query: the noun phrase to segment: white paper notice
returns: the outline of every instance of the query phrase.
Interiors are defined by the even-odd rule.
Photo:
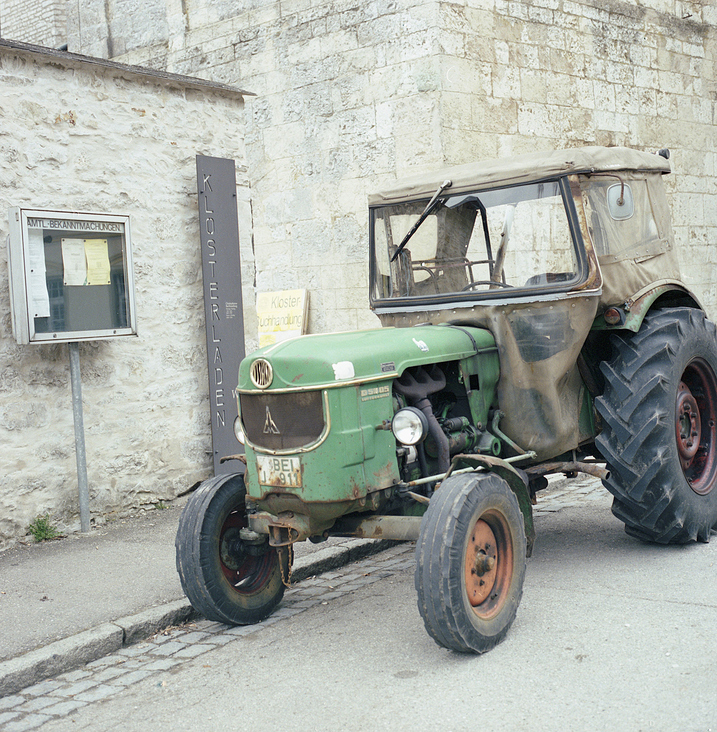
[[[29,267],[28,285],[31,314],[33,318],[42,318],[50,316],[49,294],[47,289],[43,233],[42,229],[29,228],[28,233]]]
[[[64,270],[63,282],[65,286],[82,286],[86,284],[87,272],[84,239],[78,239],[62,238],[61,242],[62,248],[63,272]]]

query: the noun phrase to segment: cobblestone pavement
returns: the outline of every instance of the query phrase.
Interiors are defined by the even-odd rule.
[[[204,620],[169,629],[144,641],[121,649],[72,672],[65,673],[26,688],[20,692],[0,699],[0,732],[15,732],[37,729],[51,719],[71,718],[72,711],[123,692],[127,687],[151,676],[169,670],[225,644],[238,641],[244,636],[261,632],[264,628],[320,604],[324,604],[395,573],[410,570],[414,563],[414,544],[405,543],[337,570],[304,580],[287,590],[281,608],[259,625],[234,627]],[[591,501],[605,501],[608,495],[597,478],[581,476],[575,479],[553,481],[534,508],[536,516]]]
[[[569,479],[558,476],[549,476],[549,486],[544,493],[538,493],[538,503],[532,508],[535,516],[556,512],[566,508],[582,505],[586,502],[595,503],[603,503],[607,506],[611,505],[612,496],[602,485],[600,479],[580,473],[577,477]]]

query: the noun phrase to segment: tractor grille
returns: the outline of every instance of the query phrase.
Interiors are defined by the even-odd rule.
[[[287,450],[306,446],[318,440],[324,429],[325,424],[321,391],[274,394],[270,393],[256,394],[240,394],[240,401],[242,421],[248,440],[255,446],[272,450]]]

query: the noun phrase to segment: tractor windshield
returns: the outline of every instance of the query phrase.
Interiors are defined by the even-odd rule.
[[[579,261],[560,182],[550,181],[476,192],[451,195],[447,190],[403,247],[399,246],[426,208],[427,199],[373,207],[371,211],[372,287],[373,300],[407,298],[450,300],[500,297],[522,294],[527,290],[565,290],[580,279]]]

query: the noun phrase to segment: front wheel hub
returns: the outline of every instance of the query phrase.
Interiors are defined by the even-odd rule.
[[[487,600],[495,584],[497,569],[497,544],[495,535],[489,525],[484,521],[479,519],[475,524],[468,542],[466,553],[466,572],[466,589],[471,606],[477,607]]]
[[[237,571],[245,558],[244,546],[240,534],[240,529],[236,527],[232,527],[223,532],[220,545],[220,558],[223,565],[231,571]]]

